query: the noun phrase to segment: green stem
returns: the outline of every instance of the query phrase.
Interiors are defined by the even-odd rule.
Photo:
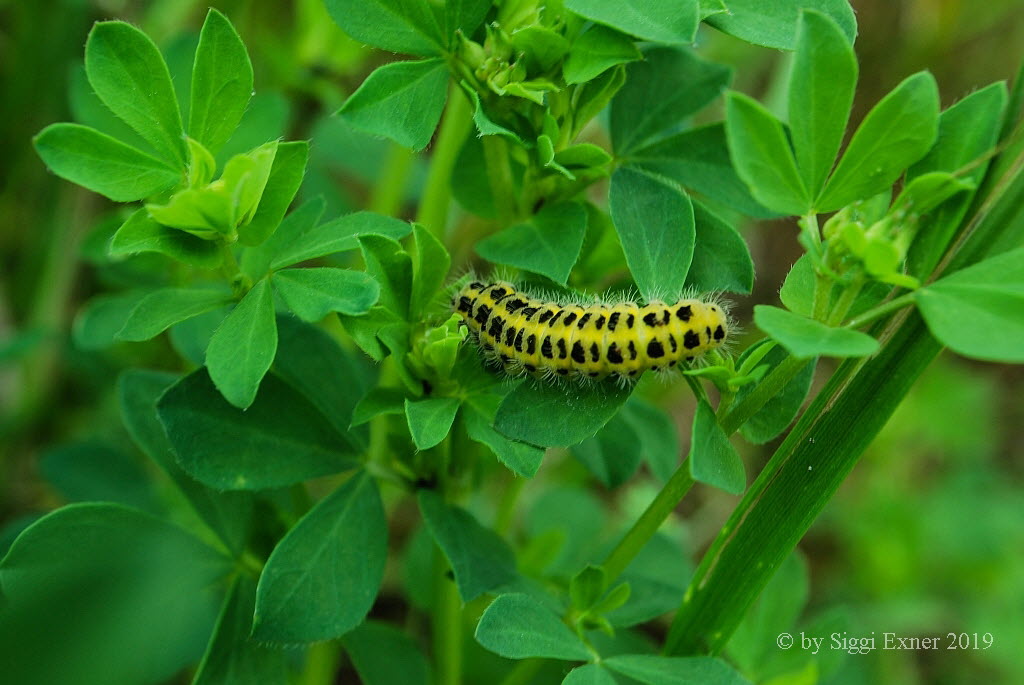
[[[603,563],[607,585],[611,586],[615,579],[620,575],[672,512],[695,482],[689,472],[688,462],[684,460],[637,521],[623,537]]]
[[[299,685],[329,685],[335,682],[340,658],[340,650],[337,643],[333,641],[329,641],[310,646],[304,668],[298,679]]]
[[[831,326],[836,326],[840,324],[850,309],[863,288],[864,282],[863,278],[858,278],[844,289],[828,317],[827,323]]]
[[[440,239],[444,239],[451,196],[451,174],[464,140],[470,129],[471,116],[468,98],[457,85],[453,84],[450,89],[447,107],[436,142],[433,148],[430,166],[421,202],[415,219]]]
[[[411,150],[395,143],[391,143],[381,176],[376,183],[370,197],[368,207],[370,211],[389,216],[396,216],[402,207],[409,175],[413,165],[414,155]]]
[[[857,329],[882,317],[892,312],[903,308],[914,303],[914,293],[908,293],[877,306],[852,319],[846,324],[845,328],[852,329]]]
[[[482,138],[485,160],[490,188],[493,198],[499,224],[503,226],[511,222],[515,215],[515,207],[513,195],[513,180],[511,166],[506,142],[501,136],[489,135]]]
[[[460,685],[462,681],[462,612],[461,601],[454,583],[449,576],[449,566],[441,550],[435,548],[432,629],[436,674],[435,685]]]

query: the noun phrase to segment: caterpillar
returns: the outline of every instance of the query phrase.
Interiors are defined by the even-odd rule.
[[[474,280],[461,288],[453,298],[452,305],[488,358],[498,363],[511,375],[526,373],[544,378],[561,377],[602,379],[610,376],[622,380],[633,380],[648,370],[657,371],[673,367],[682,361],[690,361],[724,344],[729,335],[730,324],[727,312],[720,303],[686,298],[670,306],[655,300],[643,306],[630,302],[582,306],[545,301],[525,294],[510,283],[502,281],[486,283]]]

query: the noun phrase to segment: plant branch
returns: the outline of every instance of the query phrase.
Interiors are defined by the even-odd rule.
[[[451,198],[451,175],[456,159],[471,125],[471,117],[468,99],[459,86],[453,84],[449,90],[448,102],[439,133],[433,148],[430,166],[420,205],[415,219],[443,242]]]

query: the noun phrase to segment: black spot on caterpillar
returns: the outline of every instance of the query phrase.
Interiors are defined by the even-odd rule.
[[[730,331],[730,320],[721,304],[688,298],[670,306],[656,301],[643,306],[632,302],[586,305],[551,302],[525,294],[508,282],[481,283],[473,282],[460,290],[453,298],[453,310],[461,317],[479,346],[509,373],[515,375],[524,372],[547,378],[558,376],[569,377],[635,379],[645,371],[669,368],[682,361],[688,362],[725,343]]]

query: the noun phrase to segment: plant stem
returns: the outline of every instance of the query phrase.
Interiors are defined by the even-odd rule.
[[[435,548],[432,629],[436,674],[435,685],[460,685],[462,665],[462,612],[461,601],[454,583],[449,577],[449,566],[440,548]]]
[[[329,641],[310,646],[304,668],[298,679],[299,685],[329,685],[334,682],[340,659],[340,651],[338,645],[335,641]]]
[[[511,222],[515,215],[515,205],[513,195],[513,179],[506,141],[501,136],[489,135],[482,138],[485,160],[490,188],[493,198],[499,224],[503,226]]]
[[[412,151],[396,143],[391,143],[381,177],[375,185],[369,201],[368,207],[370,211],[389,216],[396,216],[402,207],[409,175],[413,165],[414,155]]]
[[[689,471],[688,462],[684,460],[637,521],[623,537],[602,564],[605,571],[606,584],[610,586],[646,544],[693,485],[694,481]]]
[[[908,293],[877,306],[852,319],[846,324],[845,328],[856,329],[874,321],[888,314],[911,304],[914,302],[914,293]]]
[[[850,309],[863,288],[864,282],[862,277],[847,285],[843,290],[834,308],[828,317],[827,323],[831,326],[836,326],[840,324]]]
[[[453,84],[449,91],[448,103],[437,139],[432,151],[430,166],[421,202],[415,219],[434,235],[443,241],[451,198],[451,173],[464,140],[470,129],[471,117],[468,99],[459,87]]]

